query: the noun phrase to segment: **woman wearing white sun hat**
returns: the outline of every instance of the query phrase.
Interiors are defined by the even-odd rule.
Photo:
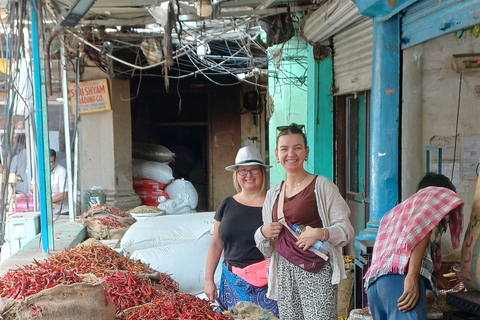
[[[235,306],[238,301],[245,301],[256,304],[278,316],[276,302],[266,298],[267,288],[267,277],[266,272],[269,265],[264,256],[256,247],[254,236],[256,229],[262,225],[262,208],[267,188],[266,169],[272,167],[264,163],[259,151],[254,147],[249,146],[239,149],[234,164],[226,167],[227,171],[233,171],[233,183],[237,193],[231,197],[227,197],[219,206],[214,217],[214,231],[207,255],[204,292],[211,302],[217,300],[221,311]],[[222,264],[222,273],[218,294],[214,279],[214,272],[220,259],[223,250],[224,260]]]

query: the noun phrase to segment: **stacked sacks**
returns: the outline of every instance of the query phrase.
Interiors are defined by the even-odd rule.
[[[173,173],[168,164],[174,160],[175,154],[163,146],[154,144],[134,142],[132,148],[132,154],[133,158],[132,163],[133,188],[141,200],[142,205],[153,206],[158,206],[157,198],[162,197],[169,200],[169,195],[163,190],[165,186],[174,180]]]
[[[210,241],[213,235],[214,217],[215,212],[203,212],[177,215],[165,215],[139,220],[127,230],[120,242],[120,248],[124,254],[129,255],[131,259],[139,260],[156,270],[170,275],[179,285],[180,293],[201,294],[205,285],[205,262]],[[220,262],[215,273],[215,284],[219,285],[221,270]]]
[[[132,176],[138,178],[144,178],[153,180],[165,185],[169,184],[170,182],[174,180],[172,169],[166,164],[158,162],[139,159],[132,159]]]
[[[133,177],[133,188],[135,192],[141,199],[141,204],[144,205],[157,207],[158,203],[157,199],[162,196],[169,200],[169,196],[164,189],[166,185],[152,179]]]

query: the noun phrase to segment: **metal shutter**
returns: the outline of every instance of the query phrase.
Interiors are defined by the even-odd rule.
[[[335,85],[338,90],[337,94],[342,94],[368,90],[371,89],[372,75],[373,34],[373,19],[367,17],[336,34],[333,38],[334,51],[333,60],[333,64]]]
[[[424,0],[416,3],[405,9],[401,21],[402,45],[402,49],[406,49],[420,43],[427,41],[445,34],[469,28],[480,23],[480,2],[477,0]]]

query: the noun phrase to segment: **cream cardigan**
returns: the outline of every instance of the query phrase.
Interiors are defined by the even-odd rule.
[[[318,211],[321,220],[324,228],[328,229],[329,235],[328,241],[332,246],[332,256],[329,260],[333,271],[331,280],[333,284],[338,284],[341,280],[346,278],[342,253],[342,247],[346,245],[354,236],[354,230],[349,219],[350,214],[350,210],[346,202],[340,194],[336,185],[326,177],[321,176],[317,176],[315,183],[315,193]],[[278,293],[277,274],[278,254],[275,249],[276,239],[270,239],[263,236],[261,227],[256,230],[255,237],[256,244],[259,250],[266,256],[271,258],[269,268],[267,297],[277,301]],[[272,214],[273,206],[280,193],[280,183],[267,192],[266,198],[263,207],[263,223],[267,224],[272,222]]]

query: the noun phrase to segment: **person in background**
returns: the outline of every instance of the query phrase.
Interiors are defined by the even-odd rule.
[[[52,212],[55,214],[68,215],[68,195],[66,181],[66,169],[62,166],[56,163],[56,150],[50,149],[49,153],[50,157],[51,181]],[[31,184],[30,188],[33,193],[33,184]]]
[[[28,167],[26,146],[26,142],[25,133],[15,135],[14,142],[14,148],[15,154],[12,158],[10,166],[10,172],[15,173],[20,175],[23,181],[15,183],[15,189],[17,193],[27,194],[31,192],[30,191],[28,185],[30,180],[28,172]]]
[[[265,297],[267,290],[267,270],[268,264],[264,256],[256,247],[254,239],[254,232],[262,223],[262,208],[267,188],[266,169],[272,166],[265,165],[259,151],[254,147],[249,146],[239,149],[234,164],[226,167],[227,171],[233,171],[233,183],[237,193],[223,200],[217,209],[215,216],[213,235],[209,247],[206,260],[205,283],[204,292],[210,301],[218,300],[220,311],[236,306],[237,302],[244,301],[254,303],[278,316],[276,302]],[[224,259],[222,266],[222,271],[218,295],[214,279],[214,274],[223,251]]]
[[[275,154],[278,162],[283,166],[286,172],[286,179],[268,191],[263,208],[263,226],[259,227],[255,234],[255,240],[260,252],[271,258],[269,269],[267,297],[277,301],[281,319],[336,320],[338,287],[340,280],[346,278],[342,249],[354,236],[354,231],[349,219],[350,210],[335,184],[326,177],[309,173],[303,168],[309,154],[306,136],[303,131],[304,126],[293,124],[276,128],[280,131],[277,137]],[[327,261],[308,250],[317,240],[325,240],[332,247]],[[285,222],[290,227],[294,224],[306,226],[306,230],[296,239],[278,219],[279,210],[283,214]]]
[[[427,319],[426,289],[430,289],[436,294],[435,270],[440,270],[441,258],[440,238],[449,225],[452,242],[452,246],[455,250],[459,245],[462,226],[462,217],[463,201],[457,196],[455,187],[446,176],[434,173],[427,173],[419,183],[417,192],[385,214],[380,223],[373,251],[371,264],[365,276],[365,286],[369,303],[374,320],[387,319]]]

